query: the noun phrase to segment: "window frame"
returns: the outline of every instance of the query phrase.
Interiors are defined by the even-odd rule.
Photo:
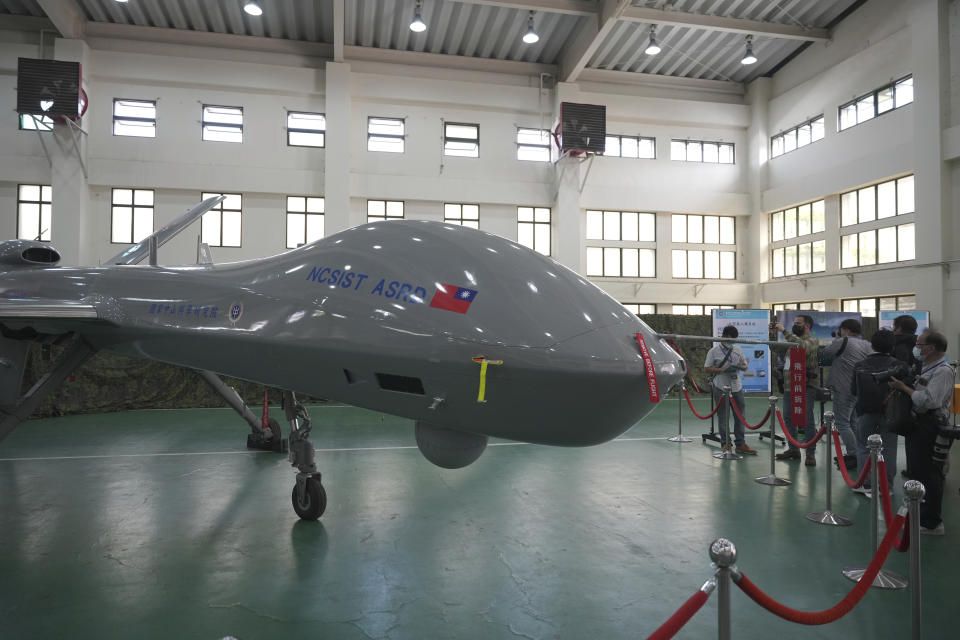
[[[18,130],[22,131],[53,132],[54,120],[50,116],[30,114],[19,114],[18,121]],[[23,125],[29,118],[35,125],[31,127]]]
[[[771,311],[775,313],[778,311],[795,310],[816,311],[825,311],[825,300],[813,300],[809,301],[799,301],[776,303],[771,304]]]
[[[700,163],[709,164],[736,165],[736,156],[735,143],[722,141],[708,140],[698,140],[673,138],[671,141],[671,161]],[[704,160],[703,145],[717,145],[718,149],[717,161]],[[690,151],[690,145],[699,145],[700,149],[699,155],[701,159],[689,159]],[[720,160],[721,155],[720,149],[724,147],[729,147],[730,151],[730,162],[724,162]],[[684,158],[679,158],[675,157],[675,144],[684,144]]]
[[[111,212],[110,243],[131,245],[140,242],[145,238],[155,232],[155,215],[156,193],[154,189],[142,189],[123,187],[112,187],[111,192]],[[117,215],[117,209],[129,209],[130,219],[129,230],[130,228],[129,240],[116,240],[114,234],[114,227]],[[150,232],[138,240],[136,232],[137,209],[150,209]],[[152,205],[137,205],[137,192],[150,192]],[[117,191],[130,191],[131,201],[129,205],[116,202]]]
[[[480,208],[478,203],[444,203],[443,206],[444,217],[443,222],[475,229],[479,229],[480,213]],[[464,212],[464,207],[472,207],[476,208],[476,218],[465,218],[463,214]],[[456,207],[459,213],[458,217],[448,216],[448,207]]]
[[[405,201],[398,201],[374,199],[367,199],[367,223],[382,222],[405,219]],[[370,205],[375,203],[383,203],[383,214],[370,214]],[[401,212],[400,216],[390,215],[391,205],[399,204]]]
[[[892,81],[838,106],[837,131],[844,131],[913,103],[914,97],[913,75],[909,74]],[[897,105],[897,88],[901,85],[907,86],[909,80],[910,92],[910,101]],[[872,98],[872,115],[861,120],[859,113],[859,104],[867,98]],[[879,110],[879,95],[886,90],[892,90],[891,97],[892,107],[883,111]],[[855,115],[854,122],[843,127],[844,120],[844,110],[852,108]]]
[[[377,153],[388,153],[401,154],[405,153],[405,142],[406,136],[405,117],[372,116],[368,116],[367,133],[367,151]],[[379,133],[372,132],[371,129],[374,125],[376,121],[381,121],[393,123],[399,123],[403,133],[399,134]],[[379,149],[374,149],[370,146],[377,141],[387,143],[390,141],[399,141],[399,150],[394,150],[385,148]]]
[[[443,138],[444,142],[443,149],[443,156],[458,157],[479,158],[479,123],[474,123],[452,122],[443,121]],[[464,127],[471,127],[475,129],[476,135],[475,139],[449,136],[447,130],[449,126]],[[447,147],[451,143],[475,144],[475,153],[450,153],[451,149]]]
[[[112,105],[112,135],[120,137],[147,138],[156,138],[157,120],[157,100],[145,100],[125,98],[114,98]],[[151,105],[154,114],[152,118],[133,116],[121,116],[117,114],[118,105],[123,103],[128,103],[140,105]],[[139,135],[117,132],[118,126],[134,126],[129,123],[142,123],[150,125],[143,128],[150,131],[150,135]]]
[[[52,242],[52,185],[18,183],[17,188],[17,238],[27,240],[46,242]],[[28,237],[21,233],[22,205],[37,205],[37,211],[38,233]],[[39,200],[23,200],[22,192],[25,187],[37,187],[39,195]],[[49,223],[45,234],[43,228],[45,206],[49,208],[47,216]],[[49,200],[44,198],[45,193],[49,195]]]
[[[634,159],[656,159],[657,155],[656,150],[656,138],[650,136],[610,134],[605,135],[605,150],[602,155],[605,157],[616,157]],[[623,155],[623,139],[628,139],[636,141],[637,156],[627,155]],[[607,152],[607,142],[612,138],[618,139],[618,151],[616,154]],[[641,155],[640,152],[643,142],[649,142],[653,151],[653,155]]]
[[[703,315],[710,316],[713,309],[735,309],[736,305],[712,304],[699,304],[677,303],[664,303],[671,305],[670,315]],[[690,307],[697,307],[701,309],[701,313],[689,313]],[[676,311],[679,306],[685,308],[686,313],[679,313]]]
[[[585,268],[586,276],[592,278],[602,277],[617,278],[628,278],[635,279],[642,278],[651,279],[656,278],[656,248],[633,246],[586,246],[586,252],[587,258]],[[607,264],[607,252],[618,252],[619,273],[608,273]],[[636,269],[637,275],[625,275],[627,260],[627,254],[627,252],[636,251]],[[600,260],[601,268],[599,273],[590,269],[591,262],[590,257],[592,251],[601,251]],[[650,254],[653,259],[646,261],[653,266],[653,273],[643,273],[641,268],[644,263],[642,258],[643,254]]]
[[[916,260],[916,252],[915,235],[916,231],[915,222],[911,221],[896,225],[887,225],[859,230],[840,235],[840,271],[851,269],[897,264]],[[880,262],[879,231],[895,227],[896,231],[893,235],[896,240],[896,260]],[[913,227],[914,243],[912,250],[913,257],[907,257],[901,258],[901,249],[900,244],[901,228]],[[869,263],[862,263],[860,251],[860,237],[865,234],[873,234],[873,248],[875,260]],[[856,258],[856,264],[844,266],[844,242],[846,238],[856,239],[856,245],[852,251]]]
[[[797,125],[770,137],[770,155],[771,159],[779,157],[793,151],[812,144],[817,141],[824,139],[825,135],[825,113],[809,119]],[[810,140],[802,144],[799,141],[799,135],[801,128],[809,126],[811,130]],[[792,134],[795,141],[794,147],[789,150],[785,149],[785,139]],[[820,137],[814,137],[815,128],[814,126],[818,121],[820,124],[819,129]],[[780,142],[780,152],[777,154],[777,142],[778,138]]]
[[[736,281],[737,277],[737,269],[736,250],[696,249],[685,249],[671,248],[671,278],[682,280]],[[718,277],[711,277],[706,275],[707,253],[717,253],[717,269]],[[724,261],[724,254],[732,255],[733,269],[733,274],[728,277],[723,277]],[[684,253],[684,275],[677,275],[675,270],[677,254]],[[690,276],[691,264],[695,264],[699,261],[699,276]],[[699,260],[695,259],[699,253]]]
[[[207,142],[221,142],[233,144],[242,144],[243,140],[243,126],[244,108],[241,106],[235,106],[212,104],[203,104],[202,108],[201,123],[202,141]],[[240,124],[236,123],[216,121],[207,119],[207,109],[227,109],[239,111]],[[233,130],[239,133],[239,140],[220,140],[207,137],[208,131],[208,126],[211,133],[218,128],[225,132]]]
[[[242,194],[238,193],[214,192],[203,192],[201,195],[201,200],[216,196],[226,196],[227,199],[235,195],[239,200],[240,209],[228,209],[224,206],[226,199],[218,203],[201,216],[201,241],[210,247],[231,248],[241,248],[243,235]],[[238,238],[238,244],[223,244],[224,216],[225,212],[232,213],[236,212],[239,223]],[[213,213],[218,219],[218,225],[219,243],[211,243],[203,238],[203,218]]]
[[[286,131],[287,133],[287,146],[291,147],[310,148],[325,148],[326,132],[326,118],[325,113],[300,111],[287,109]],[[290,120],[292,116],[318,116],[323,119],[323,128],[318,130],[299,127],[290,127]],[[298,133],[309,135],[317,135],[321,136],[321,140],[320,144],[298,144],[291,142],[291,134],[296,134]]]
[[[552,252],[552,207],[547,207],[525,206],[517,206],[517,243],[546,256],[551,256]],[[538,247],[537,239],[539,236],[537,232],[538,225],[547,227],[547,252],[542,251],[542,247]],[[525,244],[521,241],[523,225],[530,225],[531,236],[532,240],[532,246]],[[521,211],[530,209],[530,220],[521,220]],[[537,214],[544,211],[547,213],[548,221],[537,220]]]
[[[286,195],[285,234],[284,242],[287,249],[294,249],[323,238],[326,234],[325,225],[325,196]],[[291,245],[290,239],[291,219],[294,216],[303,216],[303,243]],[[320,218],[321,233],[318,237],[311,239],[309,236],[310,223],[311,217],[315,217]],[[303,210],[291,209],[291,199],[303,199]],[[319,200],[321,212],[310,211],[310,200]]]
[[[515,140],[516,148],[516,158],[518,161],[531,162],[552,162],[551,132],[547,129],[541,129],[517,126]],[[520,137],[524,132],[528,133],[533,132],[537,132],[541,140],[547,140],[543,143],[537,144],[526,142],[520,142]],[[520,152],[525,149],[546,151],[546,158],[542,159],[534,158],[522,158]]]
[[[863,314],[861,302],[868,300],[874,302],[874,314],[863,317],[879,317],[879,312],[887,310],[906,311],[911,311],[916,310],[916,293],[905,293],[903,294],[896,294],[847,298],[840,298],[841,312],[854,312]],[[895,309],[884,309],[881,305],[881,300],[895,299]],[[913,298],[913,306],[909,307],[901,307],[901,299],[906,298]],[[847,303],[855,303],[855,309],[848,309]]]

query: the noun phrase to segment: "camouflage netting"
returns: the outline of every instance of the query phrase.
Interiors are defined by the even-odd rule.
[[[207,385],[195,370],[100,352],[96,354],[42,404],[33,416],[46,417],[75,413],[98,412],[153,408],[227,407],[224,400]],[[711,316],[691,316],[660,314],[639,316],[658,333],[706,336],[711,335]],[[27,390],[47,371],[60,352],[60,348],[34,345],[29,354],[23,389]],[[709,342],[680,341],[679,346],[691,375],[701,389],[707,388],[707,378],[702,369]],[[235,388],[258,416],[257,406],[262,405],[264,386],[231,378],[225,378],[226,383]],[[877,328],[877,318],[863,318],[864,336],[870,336]],[[280,391],[270,389],[270,404],[280,404]]]

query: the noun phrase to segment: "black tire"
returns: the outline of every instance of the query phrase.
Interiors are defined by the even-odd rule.
[[[282,439],[282,432],[281,427],[277,420],[273,418],[269,418],[268,423],[269,430],[271,431],[273,440],[278,441]]]
[[[299,493],[296,485],[294,486],[292,494],[292,502],[294,510],[301,519],[306,520],[316,520],[324,513],[327,502],[326,492],[320,480],[311,477],[306,480],[306,489],[303,502],[300,500]]]

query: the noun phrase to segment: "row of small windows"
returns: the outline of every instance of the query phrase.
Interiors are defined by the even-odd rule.
[[[915,231],[913,222],[906,224],[869,230],[858,233],[841,236],[841,268],[849,268],[906,261],[915,259]]]
[[[913,102],[914,94],[912,76],[907,76],[868,93],[840,106],[838,110],[838,130],[842,131]],[[788,130],[771,137],[771,157],[774,158],[824,138],[824,116],[820,115]]]
[[[776,278],[780,277],[806,274],[816,272],[822,272],[826,270],[825,261],[825,241],[810,242],[774,249],[772,253],[772,277]]]
[[[818,200],[771,214],[771,241],[776,242],[825,231],[825,200]]]
[[[860,298],[844,298],[840,300],[842,312],[858,312],[864,317],[876,317],[879,311],[893,310],[898,311],[911,311],[916,309],[916,298],[914,294],[906,294],[902,295],[880,296]],[[788,310],[800,310],[825,311],[826,307],[825,300],[815,301],[789,302],[772,304],[772,312]]]
[[[899,178],[840,194],[840,227],[850,226],[879,219],[914,213],[914,175]]]
[[[731,216],[721,216],[682,214],[674,214],[671,219],[672,229],[672,241],[676,243],[707,244],[735,244],[735,218]]]
[[[642,248],[601,247],[586,247],[587,275],[591,277],[633,277],[652,278],[656,277],[656,249]],[[735,251],[672,250],[672,277],[678,279],[736,279]]]
[[[710,315],[714,309],[734,309],[735,305],[713,305],[691,304],[679,304],[665,303],[658,304],[635,303],[622,303],[625,308],[636,315],[663,313],[677,315]]]

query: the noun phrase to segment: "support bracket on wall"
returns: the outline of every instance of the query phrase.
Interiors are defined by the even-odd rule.
[[[852,273],[847,273],[849,274],[845,274],[850,283],[851,287],[854,286],[854,274]]]
[[[634,297],[638,296],[641,289],[645,283],[641,282],[642,283],[635,283],[633,287]]]
[[[699,293],[703,290],[706,285],[704,284],[696,284],[693,288],[693,296],[694,298],[698,297]]]
[[[799,281],[802,285],[805,291],[807,288],[808,284],[808,280],[804,278],[801,278]]]

